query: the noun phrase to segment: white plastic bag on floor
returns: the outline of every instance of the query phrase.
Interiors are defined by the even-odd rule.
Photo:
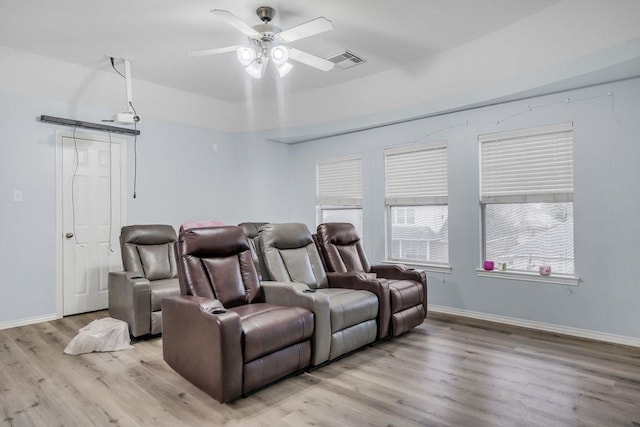
[[[130,344],[128,324],[123,321],[108,317],[95,320],[79,330],[79,334],[73,338],[64,351],[65,354],[76,355],[93,352],[103,352],[123,350],[133,348]]]

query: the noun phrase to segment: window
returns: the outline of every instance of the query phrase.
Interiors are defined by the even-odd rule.
[[[388,258],[393,261],[422,264],[447,265],[449,261],[448,246],[448,191],[447,168],[447,146],[445,141],[431,144],[423,144],[385,150],[386,202],[388,207],[389,229]]]
[[[317,203],[319,210],[318,223],[330,222],[348,222],[353,224],[362,238],[362,159],[359,155],[341,158],[317,161]]]
[[[479,136],[481,155],[481,198],[484,226],[484,258],[500,265],[505,263],[509,271],[538,271],[539,265],[551,266],[552,273],[574,276],[573,192],[573,130],[571,123],[541,128]]]

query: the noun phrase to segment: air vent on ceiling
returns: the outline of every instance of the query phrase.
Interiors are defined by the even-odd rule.
[[[345,50],[344,52],[334,55],[328,58],[327,59],[343,69],[350,68],[361,64],[367,61],[363,58],[358,56],[349,50]]]

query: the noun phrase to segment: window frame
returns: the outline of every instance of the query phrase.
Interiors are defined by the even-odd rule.
[[[363,193],[363,156],[359,154],[350,155],[316,160],[316,226],[323,223],[323,211],[328,210],[360,210],[360,214],[362,222],[358,231],[362,240],[364,229],[364,214],[362,201]],[[329,163],[339,164],[344,162],[345,165],[354,161],[358,162],[359,177],[355,184],[359,184],[359,191],[349,195],[354,197],[342,197],[339,195],[332,195],[323,199],[320,194],[321,179],[320,172],[321,164],[331,164]],[[357,224],[352,224],[357,228]],[[343,169],[345,172],[348,168]]]
[[[446,140],[436,142],[422,143],[389,148],[384,151],[385,203],[385,249],[386,259],[382,262],[390,264],[400,264],[419,267],[426,271],[445,273],[451,273],[449,237],[447,233],[447,262],[440,262],[427,260],[421,261],[397,259],[392,259],[393,247],[392,233],[393,221],[393,208],[418,208],[424,206],[446,206],[448,219],[448,144]],[[440,180],[444,175],[444,187],[447,195],[427,194],[398,198],[389,195],[389,179],[388,160],[389,156],[426,151],[440,150],[444,150],[443,163],[445,172],[441,174]],[[415,211],[413,217],[413,224],[417,223]],[[408,217],[405,211],[405,224]]]
[[[573,145],[573,123],[562,123],[562,124],[482,135],[478,135],[479,164],[480,180],[479,180],[481,235],[480,249],[481,255],[480,265],[476,270],[478,277],[486,277],[565,285],[578,285],[580,279],[575,270],[575,256],[574,260],[574,274],[557,273],[553,271],[550,276],[542,276],[538,272],[526,270],[505,270],[497,269],[487,271],[482,268],[483,261],[487,259],[487,206],[495,204],[512,205],[517,204],[552,203],[572,203],[572,209],[575,209],[573,197],[573,160],[574,156]],[[561,132],[571,132],[572,143],[571,160],[571,193],[560,192],[556,195],[550,194],[544,194],[526,193],[519,196],[506,195],[500,196],[486,196],[483,192],[483,142],[494,140],[520,137],[527,138],[534,138],[541,135],[553,133],[554,131]],[[572,243],[575,255],[575,233]],[[572,220],[572,226],[575,232],[575,222]]]

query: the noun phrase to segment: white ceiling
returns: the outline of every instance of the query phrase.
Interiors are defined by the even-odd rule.
[[[109,66],[106,55],[131,59],[133,78],[202,95],[230,103],[244,103],[249,85],[254,99],[274,99],[278,93],[292,94],[321,89],[395,69],[411,69],[413,63],[427,61],[438,54],[499,30],[559,2],[559,0],[386,0],[325,0],[321,1],[277,0],[268,1],[198,0],[104,0],[100,1],[76,0],[0,0],[0,45],[96,69],[107,70]],[[335,30],[292,43],[297,48],[325,58],[348,49],[368,60],[365,64],[346,70],[337,68],[327,73],[299,64],[279,84],[270,84],[276,77],[271,68],[263,81],[252,81],[244,74],[233,53],[197,58],[188,57],[186,52],[238,44],[245,40],[244,35],[208,13],[213,8],[228,10],[252,26],[260,22],[254,10],[261,5],[270,5],[278,11],[273,23],[284,30],[322,15],[333,22]]]

